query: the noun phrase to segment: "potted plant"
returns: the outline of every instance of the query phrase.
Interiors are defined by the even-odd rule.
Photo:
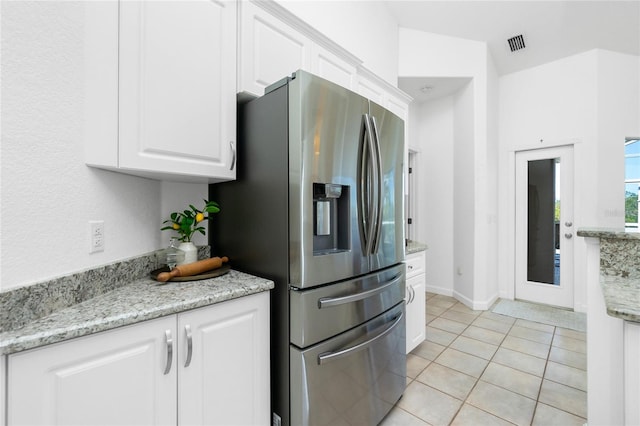
[[[219,206],[215,201],[204,200],[204,206],[201,210],[190,204],[189,208],[181,212],[172,212],[169,219],[163,222],[166,226],[162,227],[161,230],[171,230],[177,232],[179,236],[176,238],[181,242],[177,248],[185,252],[185,259],[182,263],[191,263],[197,261],[197,249],[191,240],[193,234],[198,232],[206,236],[206,228],[202,226],[202,222],[209,219],[209,215],[217,213],[221,210]]]

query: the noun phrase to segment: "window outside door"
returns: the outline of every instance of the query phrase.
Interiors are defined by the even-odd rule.
[[[515,235],[516,239],[515,298],[528,301],[573,309],[574,294],[573,287],[573,243],[574,237],[573,214],[573,146],[564,146],[560,147],[516,152],[516,202]]]

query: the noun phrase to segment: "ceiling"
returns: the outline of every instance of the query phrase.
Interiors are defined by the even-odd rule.
[[[401,27],[486,42],[499,76],[549,62],[568,56],[596,48],[606,49],[640,56],[640,1],[617,1],[613,0],[591,1],[462,1],[392,0],[387,2],[388,9]],[[410,83],[400,80],[399,87],[418,100],[426,100],[441,96],[443,91],[437,91],[438,80],[431,79],[420,87],[430,85],[435,88],[427,94],[415,91],[416,81],[412,78]],[[525,48],[515,52],[510,51],[507,39],[520,34],[524,36]],[[456,87],[449,82],[448,88],[455,91]]]

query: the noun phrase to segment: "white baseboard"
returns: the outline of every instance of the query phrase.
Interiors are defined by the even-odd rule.
[[[428,284],[425,288],[427,293],[428,292],[446,296],[454,296],[452,289],[434,286],[430,286]]]

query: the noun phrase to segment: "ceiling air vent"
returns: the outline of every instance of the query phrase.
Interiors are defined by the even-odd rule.
[[[524,40],[523,35],[517,35],[507,40],[510,48],[511,52],[513,52],[524,49],[526,47],[525,44]]]

